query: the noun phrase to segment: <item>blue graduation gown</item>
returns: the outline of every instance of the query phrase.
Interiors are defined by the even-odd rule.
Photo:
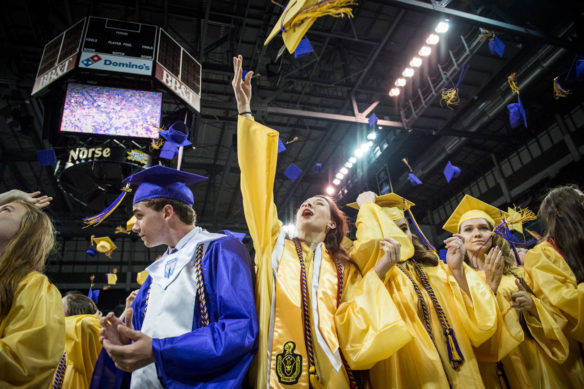
[[[202,266],[210,324],[202,328],[198,297],[194,304],[193,331],[179,336],[160,339],[154,338],[152,347],[158,376],[163,385],[168,388],[240,388],[242,385],[257,348],[258,325],[252,280],[251,262],[245,246],[235,238],[225,237],[211,242],[203,259]],[[131,374],[117,369],[103,348],[96,364],[90,388],[128,388]],[[152,281],[150,275],[140,289],[132,305],[134,310],[133,323],[135,329],[140,330],[143,324],[146,301],[146,295]]]

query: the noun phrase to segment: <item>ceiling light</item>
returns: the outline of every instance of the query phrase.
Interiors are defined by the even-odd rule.
[[[339,172],[340,173],[337,173],[335,177],[340,180],[341,180],[345,177],[344,176],[343,174]]]
[[[447,21],[443,21],[439,22],[435,29],[435,32],[440,34],[445,33],[448,31],[449,27],[449,22]]]
[[[350,157],[349,159],[349,163],[353,164],[358,160],[354,157]]]
[[[373,142],[371,140],[367,142],[367,147],[370,148],[373,146]]]
[[[346,174],[348,173],[348,169],[346,167],[342,167],[340,170],[341,173],[345,175]]]
[[[406,85],[406,79],[402,77],[400,78],[398,78],[395,82],[395,86],[402,87]]]
[[[355,149],[354,154],[355,157],[360,158],[363,154],[362,150],[360,148],[356,148],[358,149]]]
[[[392,88],[389,93],[389,96],[394,97],[399,96],[400,92],[400,89],[398,88]]]
[[[406,67],[402,73],[402,75],[405,77],[412,77],[414,74],[414,69],[412,68]]]
[[[418,54],[421,56],[429,56],[431,53],[431,48],[428,46],[424,46],[419,50]]]
[[[333,184],[337,186],[341,183],[341,180],[335,178],[333,181]]]
[[[439,43],[440,38],[439,35],[435,34],[430,34],[426,40],[426,43],[430,45],[434,45],[438,43]]]
[[[348,168],[352,168],[353,164],[354,163],[348,162],[346,162],[344,166]]]
[[[370,146],[369,147],[368,143],[364,143],[361,145],[361,149],[363,153],[365,153],[369,150]]]
[[[418,57],[413,57],[409,64],[413,67],[420,67],[422,63],[422,59]]]
[[[333,195],[335,193],[335,189],[331,186],[328,186],[326,189],[326,193],[329,195]]]
[[[375,132],[370,132],[367,137],[368,140],[375,140],[377,136]]]

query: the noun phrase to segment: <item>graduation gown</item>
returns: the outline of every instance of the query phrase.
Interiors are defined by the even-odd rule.
[[[99,342],[99,331],[101,327],[99,323],[99,318],[94,315],[74,315],[65,318],[66,340],[65,346],[66,366],[65,374],[63,379],[62,388],[73,389],[78,389],[89,388],[95,364],[103,345]]]
[[[465,272],[471,295],[470,297],[460,289],[448,266],[440,261],[437,266],[420,265],[425,273],[438,301],[454,331],[464,362],[458,369],[454,369],[450,363],[445,338],[431,299],[409,261],[400,264],[418,285],[429,311],[434,342],[425,328],[419,308],[419,298],[411,281],[396,264],[386,275],[385,285],[403,320],[407,323],[412,340],[388,358],[373,366],[370,373],[372,388],[449,388],[449,383],[455,388],[484,388],[475,354],[473,349],[483,344],[495,335],[501,316],[494,297],[490,289],[471,267],[464,265]],[[366,203],[360,208],[356,223],[357,229],[357,237],[350,254],[362,270],[366,271],[373,266],[382,254],[378,242],[396,225],[378,204]],[[373,347],[384,347],[376,343]]]
[[[252,385],[256,388],[309,388],[308,362],[309,356],[305,339],[306,324],[303,312],[300,263],[294,241],[287,239],[282,230],[282,224],[278,217],[273,194],[277,160],[278,132],[239,115],[238,124],[238,156],[241,173],[241,187],[245,216],[256,253],[255,262],[257,267],[256,294],[260,327],[259,350],[250,374]],[[387,341],[387,349],[378,348],[378,354],[390,353],[394,344],[402,345],[400,339],[410,340],[407,330],[389,299],[378,297],[388,295],[381,282],[374,273],[363,277],[372,281],[357,287],[362,278],[356,267],[349,264],[344,265],[342,280],[338,279],[336,264],[327,251],[324,244],[320,244],[314,252],[303,242],[301,247],[306,269],[308,289],[307,299],[310,310],[309,326],[313,341],[313,354],[320,385],[327,388],[348,388],[350,383],[346,368],[342,361],[335,317],[339,287],[343,287],[342,294],[350,293],[354,299],[360,299],[363,305],[347,311],[344,320],[349,324],[346,330],[354,339],[363,336],[370,342],[376,339],[382,342]],[[363,323],[375,330],[368,334],[363,329]],[[363,359],[379,357],[370,354]]]
[[[561,365],[562,371],[570,380],[572,387],[584,387],[584,368],[582,351],[584,339],[584,282],[578,283],[574,274],[565,260],[550,242],[543,241],[527,252],[524,267],[531,281],[533,292],[542,299],[546,300],[559,309],[567,320],[564,331],[569,342],[570,351],[567,360]]]
[[[193,305],[192,331],[178,336],[159,338],[153,338],[152,347],[159,384],[167,388],[240,388],[256,350],[257,344],[256,339],[258,328],[253,291],[251,268],[247,251],[244,245],[236,239],[229,237],[224,237],[211,241],[202,259],[202,270],[210,325],[202,326],[198,296]],[[90,388],[115,388],[128,387],[131,383],[131,374],[117,370],[104,348],[96,365]],[[134,310],[133,323],[134,329],[141,330],[144,322],[149,290],[153,282],[152,276],[148,276],[138,293],[132,305]],[[176,307],[170,309],[175,314],[184,316],[184,307]],[[168,326],[168,322],[160,322],[160,326]]]
[[[0,323],[0,387],[21,388],[39,388],[46,389],[52,381],[53,374],[61,358],[65,345],[65,335],[64,312],[61,295],[55,286],[50,283],[46,276],[37,272],[31,272],[20,281],[16,290],[12,306],[8,314]]]

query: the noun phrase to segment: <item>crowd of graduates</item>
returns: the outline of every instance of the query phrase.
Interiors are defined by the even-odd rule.
[[[233,86],[238,106],[237,143],[244,213],[256,253],[253,262],[238,239],[196,228],[191,185],[204,178],[156,165],[127,179],[133,188],[134,229],[147,247],[168,246],[166,253],[147,268],[148,277],[138,292],[129,296],[123,315],[102,314],[88,297],[74,293],[63,297],[41,272],[54,241],[53,225],[43,210],[52,198],[14,190],[0,195],[0,387],[45,388],[49,387],[86,388],[240,388],[584,388],[584,193],[573,185],[549,190],[536,213],[546,230],[529,250],[524,250],[511,229],[535,215],[526,210],[510,214],[466,194],[442,228],[452,235],[443,242],[446,252],[444,261],[420,230],[411,211],[414,204],[395,193],[380,195],[364,191],[350,207],[358,209],[355,241],[348,240],[347,218],[331,198],[319,195],[307,198],[297,210],[295,236],[289,236],[278,216],[273,194],[278,151],[279,132],[255,121],[250,108],[252,71],[242,77],[242,57],[235,57]]]

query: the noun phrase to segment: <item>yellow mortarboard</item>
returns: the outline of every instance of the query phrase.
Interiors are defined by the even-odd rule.
[[[107,236],[103,237],[99,237],[97,238],[92,235],[91,238],[91,245],[96,244],[96,248],[98,252],[102,253],[110,258],[112,253],[117,247],[111,239]]]
[[[142,285],[145,281],[147,278],[149,274],[148,273],[145,269],[137,274],[137,283],[140,285]]]
[[[286,48],[293,54],[301,40],[318,17],[325,16],[341,17],[345,16],[352,17],[352,10],[349,6],[357,4],[355,0],[330,0],[326,1],[312,0],[298,0],[294,1],[290,1],[283,10],[281,15],[265,42],[265,46],[281,31]]]
[[[406,211],[415,205],[414,203],[394,193],[390,193],[376,197],[375,203],[384,209],[384,210],[388,215],[394,221],[405,218],[404,212]],[[358,210],[359,208],[358,204],[356,202],[347,204],[347,206]]]
[[[136,216],[132,216],[127,222],[126,225],[126,229],[127,231],[131,231],[135,224],[136,220]]]
[[[502,222],[503,217],[506,217],[506,213],[491,205],[469,195],[465,195],[454,211],[444,225],[443,229],[454,234],[459,232],[459,228],[462,223],[467,220],[481,218],[486,219],[494,228]]]
[[[118,279],[117,274],[117,268],[112,269],[112,273],[106,273],[107,280],[107,284],[110,285],[116,285]]]

